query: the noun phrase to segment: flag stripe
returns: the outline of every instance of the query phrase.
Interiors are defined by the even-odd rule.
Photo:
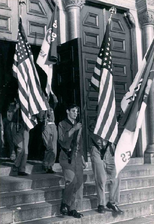
[[[33,122],[26,116],[26,112],[25,114],[23,110],[21,112],[23,120],[27,126],[29,130],[33,128],[34,128],[34,127],[37,123],[38,122]]]
[[[104,69],[103,67],[102,72],[103,77],[101,79],[100,86],[99,95],[98,99],[100,103],[103,103],[104,101],[105,107],[107,106],[107,102],[104,100],[107,98],[106,93],[108,93],[109,95],[110,91],[109,91],[111,88],[111,84],[112,80],[111,80],[112,78],[109,71],[105,68]],[[97,111],[100,112],[100,110]]]
[[[31,91],[30,96],[30,101],[32,96],[33,100],[34,98],[35,104],[37,109],[36,109],[35,113],[39,113],[37,112],[42,109],[42,110],[46,110],[46,108],[47,108],[44,100],[41,95],[41,93],[38,88],[37,83],[37,81],[36,81],[34,76],[32,75],[28,77],[29,82],[28,83],[29,87]],[[29,73],[27,74],[34,74],[33,71],[33,67],[28,59],[26,62],[24,62],[25,71],[29,69]]]
[[[110,142],[114,142],[116,137],[118,133],[118,130],[117,123],[116,119],[114,115],[115,111],[115,102],[113,98],[111,108],[109,112],[107,122],[106,120],[106,124],[104,128],[105,129],[106,127],[106,131],[108,127],[108,130],[106,134],[106,139],[109,139]],[[114,130],[114,134],[113,132]]]
[[[114,89],[112,85],[113,80],[112,75],[110,75],[109,71],[105,69],[106,71],[106,81],[104,82],[103,89],[101,94],[101,98],[99,102],[102,106],[98,112],[98,116],[95,133],[96,133],[100,136],[111,141],[115,141],[113,139],[115,139],[113,132],[113,130],[117,129],[116,127],[115,129],[116,122],[117,124],[114,114],[115,110]],[[103,80],[105,80],[105,73],[103,70]],[[117,135],[117,131],[116,130],[115,135]],[[112,138],[111,137],[112,135]]]
[[[102,59],[99,57],[97,57],[96,64],[94,70],[93,77],[92,75],[91,82],[92,86],[97,90],[95,91],[99,91],[99,87],[101,75],[101,69]]]
[[[116,141],[118,134],[118,123],[116,123],[115,127],[114,124],[114,120],[113,123],[111,126],[112,128],[110,132],[111,132],[110,137],[110,139],[107,135],[107,138],[109,138],[109,141],[112,142],[116,142]]]
[[[30,80],[27,76],[28,72],[28,66],[30,66],[28,59],[25,64],[25,62],[22,63],[24,64],[19,65],[19,71],[20,77],[18,77],[18,79],[20,78],[20,81],[19,90],[23,92],[23,94],[26,94],[27,95],[27,99],[29,99],[29,105],[27,109],[31,115],[32,112],[32,114],[36,114],[40,111],[36,108],[38,108],[38,103],[36,98],[35,91],[36,87],[33,91],[33,87],[35,87],[31,84],[31,80],[33,77],[32,75]],[[22,83],[21,82],[21,77],[24,77],[24,79]],[[33,101],[33,102],[35,101],[36,102],[32,104],[32,102],[31,98],[35,99]],[[36,92],[37,95],[39,93],[37,92]],[[30,72],[32,72],[31,69]],[[27,103],[28,105],[28,100]],[[28,81],[29,79],[29,83]]]
[[[103,70],[103,79],[101,83],[102,87],[100,87],[100,89],[103,88],[102,89],[99,94],[99,102],[102,106],[103,107],[99,107],[98,110],[98,118],[99,116],[101,121],[102,120],[106,111],[106,110],[108,103],[108,102],[110,91],[111,86],[109,84],[111,78],[109,73],[108,75],[108,70],[104,69]]]
[[[95,90],[99,92],[98,99],[98,111],[96,125],[94,131],[94,133],[98,135],[104,139],[114,143],[115,140],[118,133],[118,129],[116,117],[116,112],[115,95],[113,82],[112,69],[111,45],[111,40],[109,36],[109,22],[107,25],[105,34],[96,62],[93,75],[91,79],[91,84],[95,89]]]
[[[28,129],[32,129],[37,123],[37,120],[35,116],[37,114],[42,110],[47,110],[49,106],[44,94],[43,94],[40,83],[39,77],[36,70],[33,59],[33,56],[30,47],[29,43],[27,41],[24,30],[22,26],[22,22],[21,17],[19,23],[18,37],[18,41],[16,45],[16,48],[14,58],[13,70],[13,74],[18,80],[18,90],[21,109],[21,112],[23,120]]]

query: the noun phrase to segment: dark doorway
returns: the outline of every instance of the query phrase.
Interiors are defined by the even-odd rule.
[[[0,41],[0,113],[3,120],[6,116],[6,111],[9,104],[11,102],[16,98],[18,97],[18,85],[17,81],[13,76],[12,68],[13,64],[13,60],[15,51],[15,42],[5,41]],[[38,124],[34,129],[30,131],[29,152],[28,159],[38,160],[42,160],[42,159],[44,155],[44,151],[41,136],[41,128]],[[42,88],[44,92],[46,84],[46,75],[42,69],[35,63],[38,72]],[[34,62],[36,62],[36,60],[40,50],[39,46],[32,45],[31,47],[34,58]],[[7,149],[4,148],[4,151],[0,150],[1,151],[0,155],[3,156],[8,156]]]

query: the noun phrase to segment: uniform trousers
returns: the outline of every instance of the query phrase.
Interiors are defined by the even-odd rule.
[[[92,167],[94,175],[96,186],[97,191],[98,205],[101,205],[106,206],[105,188],[106,186],[107,178],[109,181],[109,201],[112,203],[119,203],[120,195],[119,187],[120,185],[120,176],[117,177],[119,178],[115,178],[116,174],[114,159],[109,150],[107,150],[104,156],[104,158],[105,159],[101,160],[100,151],[94,146],[92,146],[91,151],[91,157]]]
[[[57,153],[57,129],[56,125],[52,122],[51,124],[47,124],[44,128],[43,133],[42,131],[42,136],[45,147],[45,152],[44,156],[43,165],[45,168],[51,169],[55,162]]]
[[[66,203],[69,207],[70,205],[70,210],[79,209],[77,210],[82,210],[83,192],[83,167],[81,155],[78,151],[77,155],[75,152],[72,156],[71,163],[71,165],[68,161],[68,160],[67,156],[63,150],[61,150],[59,160],[60,164],[62,168],[63,173],[65,182],[65,188],[63,192],[63,203]]]
[[[14,163],[16,168],[17,167],[18,168],[18,172],[25,172],[27,159],[28,154],[28,150],[29,136],[29,131],[25,130],[24,129],[23,136],[22,142],[21,140],[18,144],[15,144],[16,148],[16,154],[17,152],[16,158]]]
[[[12,133],[11,126],[11,122],[7,122],[5,125],[5,130],[4,128],[5,132],[4,131],[5,138],[5,142],[8,147],[9,151],[9,157],[14,159],[16,158],[15,151],[15,146],[13,142]]]

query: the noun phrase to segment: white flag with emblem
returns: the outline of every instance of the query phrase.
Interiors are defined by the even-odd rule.
[[[37,60],[37,64],[44,70],[47,75],[46,92],[49,97],[50,92],[53,96],[53,92],[51,87],[52,85],[53,67],[53,63],[54,65],[57,61],[57,6],[56,4],[54,11],[51,21],[47,30],[45,34],[45,37],[42,44],[41,50],[38,56]]]
[[[115,158],[116,174],[118,175],[121,170],[126,166],[130,159],[133,153],[138,137],[139,131],[141,127],[145,112],[145,111],[147,104],[147,100],[151,86],[154,75],[154,40],[153,40],[142,62],[142,65],[139,70],[132,84],[129,89],[129,90],[125,95],[121,102],[121,106],[123,113],[123,114],[118,124],[123,125],[124,129],[121,135],[117,144],[115,154]]]

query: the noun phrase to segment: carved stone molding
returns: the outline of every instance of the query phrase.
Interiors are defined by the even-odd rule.
[[[135,28],[136,24],[135,26],[135,20],[133,16],[130,12],[126,12],[125,14],[124,12],[125,19],[127,23],[130,28],[131,30],[131,28]]]
[[[148,10],[149,11],[145,11],[139,14],[138,15],[139,21],[141,25],[141,26],[148,25],[154,25],[154,11]]]
[[[136,0],[136,4],[138,15],[139,21],[141,25],[141,26],[148,25],[154,25],[154,1],[152,0]]]
[[[84,6],[85,2],[85,0],[64,0],[64,5],[66,10],[71,7],[75,7],[73,6],[81,8]]]

